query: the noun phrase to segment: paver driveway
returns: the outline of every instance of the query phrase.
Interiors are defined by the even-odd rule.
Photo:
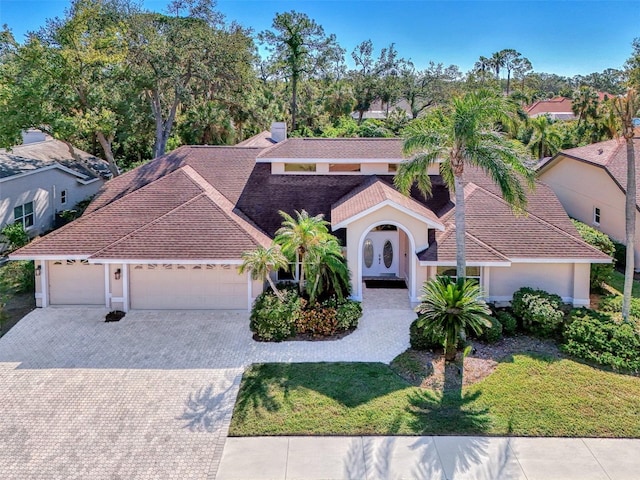
[[[103,323],[105,310],[87,308],[39,309],[31,313],[0,340],[0,404],[4,412],[0,419],[0,470],[2,479],[214,479],[242,372],[249,363],[268,361],[389,361],[408,346],[408,327],[413,317],[406,300],[406,291],[377,291],[371,301],[365,300],[365,314],[357,331],[343,340],[323,342],[289,342],[273,344],[253,342],[248,331],[248,313],[241,312],[131,312],[119,323]]]

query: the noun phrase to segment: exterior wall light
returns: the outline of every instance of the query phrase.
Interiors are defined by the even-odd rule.
[[[119,268],[114,272],[115,280],[120,280],[121,276],[121,269]]]
[[[35,276],[38,276],[38,278],[41,274],[42,269],[42,265],[38,265],[35,269]]]

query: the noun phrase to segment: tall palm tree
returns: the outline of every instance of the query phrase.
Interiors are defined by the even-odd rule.
[[[634,248],[636,216],[636,172],[634,142],[634,131],[633,118],[640,110],[640,100],[634,89],[629,89],[624,97],[618,97],[614,99],[613,106],[621,122],[621,132],[626,144],[627,168],[626,200],[625,205],[626,243],[626,256],[625,279],[623,291],[623,300],[622,315],[625,320],[629,318],[634,272]]]
[[[280,269],[287,270],[289,265],[288,260],[281,251],[279,247],[273,245],[268,248],[260,246],[254,250],[243,253],[242,258],[243,262],[239,269],[240,273],[244,273],[245,271],[249,271],[253,280],[267,280],[275,295],[283,302],[285,298],[283,293],[277,289],[270,276],[271,272],[276,271]]]
[[[463,278],[466,274],[465,238],[464,173],[466,165],[475,166],[486,172],[499,188],[504,199],[517,210],[524,209],[528,199],[521,179],[527,180],[533,187],[534,172],[525,165],[528,155],[523,145],[516,141],[508,139],[496,126],[496,120],[504,118],[508,107],[505,100],[501,97],[486,91],[477,91],[453,98],[451,106],[447,111],[440,109],[434,110],[421,120],[415,121],[405,130],[404,153],[415,155],[401,164],[394,181],[397,188],[407,195],[415,182],[425,196],[431,194],[431,184],[428,171],[430,165],[442,160],[439,170],[447,186],[455,192],[455,215],[457,258],[457,278]]]
[[[533,130],[533,133],[528,145],[533,155],[540,159],[546,156],[554,155],[562,147],[562,137],[552,126],[553,124],[545,114],[544,115],[529,119],[529,123]]]
[[[324,293],[330,295],[335,294],[340,301],[350,294],[350,273],[345,259],[338,241],[335,238],[331,237],[324,241],[315,245],[309,249],[307,253],[306,269],[308,279],[306,289],[309,296],[310,303],[314,303],[317,298]]]
[[[274,240],[275,243],[281,246],[283,253],[290,258],[296,258],[300,265],[299,284],[299,288],[301,295],[305,290],[305,271],[309,262],[308,252],[318,245],[325,242],[330,235],[327,226],[329,223],[323,219],[323,215],[311,216],[304,210],[300,211],[295,211],[296,218],[282,211],[279,212],[283,219],[282,226],[276,233]]]
[[[490,316],[491,312],[486,303],[481,299],[482,295],[480,287],[474,280],[459,278],[455,281],[447,276],[440,276],[426,282],[423,286],[419,304],[415,311],[419,314],[418,326],[429,331],[437,330],[444,332],[445,360],[450,361],[455,359],[458,340],[465,341],[467,330],[473,330],[477,335],[481,334],[484,328],[491,326]]]

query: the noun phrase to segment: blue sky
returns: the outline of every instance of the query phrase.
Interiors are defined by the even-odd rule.
[[[234,20],[258,32],[269,27],[275,13],[294,9],[306,13],[324,27],[326,33],[335,33],[340,44],[350,53],[354,46],[370,38],[377,50],[393,42],[401,55],[410,58],[419,68],[431,61],[458,65],[463,72],[469,70],[480,55],[487,55],[504,48],[514,48],[530,59],[535,70],[566,75],[585,74],[610,68],[620,68],[630,55],[632,38],[640,37],[640,1],[605,1],[496,1],[480,0],[458,1],[308,0],[286,1],[251,0],[218,0],[218,7],[229,21]],[[26,32],[43,26],[47,18],[61,16],[68,5],[68,0],[0,0],[0,23],[9,25],[18,40],[22,41]],[[144,7],[163,12],[168,0],[144,0]]]

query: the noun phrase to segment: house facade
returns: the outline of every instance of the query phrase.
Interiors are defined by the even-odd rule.
[[[24,143],[8,151],[0,150],[0,229],[5,225],[20,222],[31,236],[35,236],[53,228],[56,214],[64,210],[72,209],[77,203],[97,193],[110,175],[108,163],[76,148],[73,156],[66,144],[45,135],[38,131],[28,131],[24,136]]]
[[[248,309],[265,285],[237,272],[243,252],[269,244],[283,221],[278,211],[293,213],[304,209],[312,215],[323,214],[342,244],[352,276],[353,298],[362,300],[365,279],[403,279],[409,300],[417,303],[423,281],[437,274],[449,274],[455,266],[454,198],[443,183],[436,164],[429,173],[434,189],[428,199],[415,190],[405,197],[393,187],[393,177],[403,159],[401,139],[341,139],[287,138],[280,124],[269,134],[264,134],[234,147],[185,146],[106,183],[82,217],[15,252],[10,258],[36,260],[37,305],[96,305],[119,309]],[[527,215],[515,215],[490,180],[480,172],[469,168],[466,174],[467,244],[468,275],[478,278],[489,301],[507,302],[520,286],[538,287],[561,295],[565,301],[578,305],[589,304],[589,269],[592,262],[607,262],[611,259],[582,241],[551,189],[540,183],[530,195]]]
[[[570,216],[603,232],[620,243],[625,243],[625,207],[627,168],[626,147],[624,139],[614,139],[581,147],[563,150],[538,167],[538,178],[551,187]],[[636,214],[635,265],[640,269],[640,217],[638,213],[640,206],[640,194],[637,198]],[[634,141],[636,162],[640,157],[640,131],[637,129]],[[636,168],[636,183],[640,182],[640,172]]]

